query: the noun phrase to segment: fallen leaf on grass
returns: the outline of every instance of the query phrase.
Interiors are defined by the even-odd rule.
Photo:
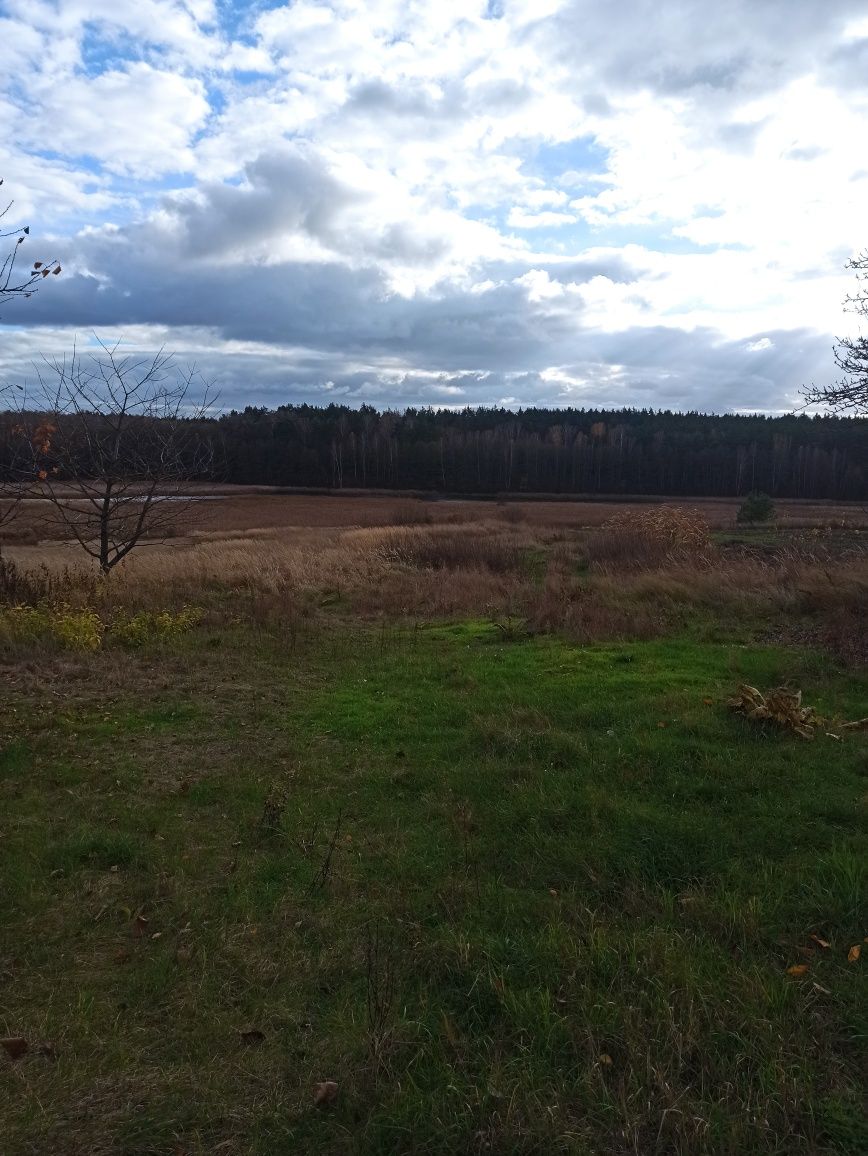
[[[831,990],[815,982],[812,982],[812,987],[816,990],[824,994],[831,994]]]
[[[858,961],[861,955],[861,945],[854,945],[849,949],[848,956],[848,962],[852,963]]]
[[[612,1057],[606,1053],[602,1053],[599,1058],[599,1063],[603,1066],[612,1066],[613,1062]]]
[[[320,1107],[330,1104],[336,1099],[338,1091],[338,1085],[335,1081],[327,1080],[314,1085],[314,1102],[315,1106]]]
[[[148,927],[148,919],[140,914],[135,917],[133,924],[133,935],[140,938],[146,934]]]
[[[22,1057],[29,1049],[29,1042],[23,1037],[17,1037],[12,1037],[0,1038],[0,1045],[12,1060],[16,1060]]]
[[[811,932],[810,938],[821,947],[827,949],[831,947],[830,942],[825,940],[821,938],[817,935]]]
[[[799,964],[788,967],[786,970],[789,975],[797,977],[803,976],[809,969],[809,965],[805,964]]]

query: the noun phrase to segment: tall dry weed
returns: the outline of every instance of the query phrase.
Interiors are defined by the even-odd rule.
[[[596,568],[604,571],[659,567],[681,561],[690,561],[694,566],[706,565],[711,559],[713,548],[708,522],[700,511],[683,507],[659,505],[643,509],[622,511],[610,518],[597,533],[590,538],[588,547],[589,561]]]

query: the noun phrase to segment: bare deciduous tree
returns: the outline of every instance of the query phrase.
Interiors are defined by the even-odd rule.
[[[808,404],[822,405],[832,410],[851,411],[857,414],[868,414],[868,336],[860,335],[856,337],[837,339],[834,348],[834,357],[837,366],[845,376],[832,384],[825,386],[811,386],[803,391]],[[844,302],[845,308],[863,318],[868,318],[868,250],[848,261],[846,267],[855,271],[859,285],[855,293],[847,295]]]
[[[32,420],[27,440],[31,450],[31,495],[46,499],[48,516],[61,523],[83,550],[95,560],[106,575],[140,545],[166,538],[193,501],[185,491],[186,482],[207,476],[211,461],[210,437],[204,434],[199,424],[214,400],[195,370],[178,371],[172,356],[163,351],[144,357],[121,354],[119,347],[100,344],[99,352],[86,358],[74,351],[71,357],[45,361],[39,372],[39,416]]]

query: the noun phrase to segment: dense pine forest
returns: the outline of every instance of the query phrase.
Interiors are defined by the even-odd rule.
[[[182,477],[224,483],[336,489],[392,489],[469,495],[532,494],[738,496],[757,489],[778,497],[860,500],[868,499],[868,419],[825,416],[711,415],[640,410],[520,410],[491,409],[378,411],[372,407],[298,405],[269,409],[252,407],[210,419],[189,421],[179,461]],[[40,415],[0,414],[0,481],[20,478],[22,425],[38,428]],[[92,473],[93,438],[80,432],[79,475]],[[149,419],[145,421],[133,457],[146,459]]]
[[[269,409],[249,407],[218,419],[220,472],[226,482],[338,488],[372,487],[459,493],[652,494],[731,496],[761,489],[777,497],[864,499],[868,493],[868,420],[825,416],[718,416],[633,410],[466,409],[459,411],[409,408],[402,413],[331,405],[325,408],[303,405]]]

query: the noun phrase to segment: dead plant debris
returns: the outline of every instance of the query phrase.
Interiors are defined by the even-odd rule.
[[[739,687],[737,695],[728,699],[728,705],[734,710],[755,721],[770,721],[808,740],[814,739],[817,730],[834,725],[835,732],[845,731],[868,730],[868,718],[849,722],[836,722],[820,715],[814,707],[802,705],[802,691],[782,687],[774,688],[764,694],[755,687],[744,684]],[[826,731],[829,737],[840,738],[840,734]]]

